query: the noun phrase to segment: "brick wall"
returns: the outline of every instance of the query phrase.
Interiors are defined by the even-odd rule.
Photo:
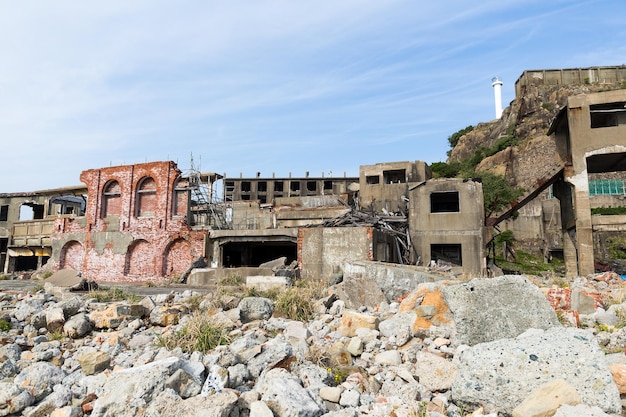
[[[53,253],[51,262],[56,269],[65,267],[79,270],[88,278],[107,281],[155,280],[181,275],[195,259],[203,255],[205,231],[194,231],[189,228],[185,216],[187,209],[187,198],[176,182],[181,173],[174,162],[168,161],[87,170],[82,173],[80,178],[88,188],[88,198],[85,218],[56,218],[52,240]]]

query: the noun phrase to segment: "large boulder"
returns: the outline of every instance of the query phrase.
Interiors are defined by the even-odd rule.
[[[281,368],[275,368],[264,373],[257,382],[255,388],[261,395],[261,399],[266,403],[276,416],[281,417],[315,417],[320,416],[323,412],[322,408],[318,405],[307,390],[302,385],[300,380],[286,370]]]
[[[531,328],[545,329],[560,325],[555,312],[540,289],[523,276],[514,276],[510,275],[487,279],[477,278],[463,284],[444,287],[443,292],[444,298],[453,315],[456,328],[456,344],[463,344],[472,345],[504,338],[515,337]]]
[[[504,339],[475,345],[464,350],[458,355],[459,365],[459,375],[452,387],[452,396],[455,402],[470,405],[492,404],[501,412],[508,415],[534,391],[542,385],[555,379],[563,379],[579,392],[582,403],[599,407],[608,413],[617,413],[621,411],[621,404],[618,389],[612,377],[604,354],[591,333],[579,329],[554,327],[546,330],[532,329],[513,339]]]

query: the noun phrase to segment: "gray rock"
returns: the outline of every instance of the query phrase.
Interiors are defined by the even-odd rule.
[[[611,417],[605,413],[598,407],[591,407],[587,405],[581,404],[574,406],[565,404],[558,408],[553,417]]]
[[[209,369],[208,374],[201,391],[201,395],[206,396],[221,392],[228,386],[229,376],[228,370],[218,365],[212,365]]]
[[[35,400],[32,394],[26,389],[17,386],[10,382],[0,381],[0,416],[5,416],[11,414],[19,413],[27,407],[34,403]]]
[[[350,389],[342,392],[340,396],[339,405],[346,407],[359,407],[360,394],[358,390],[354,389]]]
[[[183,360],[176,357],[169,358],[149,363],[141,366],[120,370],[112,373],[102,388],[102,393],[94,403],[92,417],[96,417],[112,415],[123,415],[122,410],[126,413],[137,412],[140,408],[144,408],[152,400],[154,393],[163,390],[167,380],[175,371],[183,366]]]
[[[75,296],[68,300],[61,302],[58,306],[63,310],[64,316],[66,320],[78,313],[84,306],[84,301],[81,297]]]
[[[156,396],[155,400],[150,403],[142,416],[147,417],[177,416],[194,417],[233,417],[239,415],[237,407],[238,397],[235,391],[227,389],[220,393],[209,396],[197,396],[186,399],[183,399],[170,389],[165,389]],[[137,414],[108,414],[112,416],[134,416]]]
[[[330,288],[333,293],[341,300],[344,301],[346,307],[352,309],[356,309],[363,305],[368,306],[374,306],[384,302],[388,302],[387,298],[380,288],[371,279],[365,278],[359,275],[355,275],[348,278]]]
[[[452,338],[455,345],[465,344],[469,345],[517,336],[530,328],[545,329],[560,325],[556,315],[548,301],[539,288],[522,276],[502,276],[488,279],[476,278],[464,284],[443,287],[443,296],[449,308],[453,314],[456,327],[456,336]]]
[[[48,362],[35,362],[24,369],[16,376],[14,381],[15,385],[23,388],[27,388],[34,397],[35,401],[39,401],[51,393],[54,386],[61,383],[65,375],[61,369]]]
[[[247,368],[245,364],[236,364],[228,368],[228,376],[229,386],[232,388],[236,388],[244,384],[251,377],[250,373]]]
[[[182,369],[178,369],[169,377],[165,383],[165,387],[173,389],[179,395],[183,398],[188,398],[200,394],[202,389],[202,385],[197,382],[194,378]]]
[[[255,320],[264,320],[269,319],[272,315],[274,308],[273,302],[269,299],[261,297],[246,297],[240,301],[238,307],[240,311],[240,318],[243,323],[246,323]]]
[[[49,332],[55,332],[63,328],[65,321],[65,316],[62,309],[58,307],[51,308],[46,311],[46,326]]]
[[[604,355],[591,334],[580,329],[555,327],[547,330],[532,329],[514,339],[506,339],[480,344],[462,351],[459,355],[459,376],[452,386],[452,397],[457,404],[462,403],[473,405],[488,403],[495,405],[502,412],[508,414],[534,390],[541,385],[553,379],[560,378],[572,385],[579,393],[583,403],[599,407],[609,414],[621,411],[619,392],[610,372]]]
[[[13,313],[14,317],[19,321],[25,321],[29,317],[43,310],[43,300],[39,298],[27,298],[17,302]]]
[[[83,313],[72,316],[69,320],[67,320],[63,326],[63,333],[70,338],[75,339],[81,338],[88,334],[93,329],[93,325],[86,314]]]
[[[263,346],[262,350],[259,354],[248,360],[247,366],[250,373],[255,378],[259,376],[262,371],[275,365],[281,361],[293,355],[293,351],[290,345],[276,338],[269,341]]]
[[[446,391],[450,389],[458,374],[458,370],[455,364],[451,361],[434,354],[425,352],[418,352],[416,356],[416,362],[413,369],[414,376],[417,376],[420,383],[432,391]]]
[[[280,368],[276,368],[263,373],[254,388],[261,394],[261,398],[278,417],[316,417],[322,414],[323,410],[314,400],[306,389],[302,387],[299,379],[284,369]]]

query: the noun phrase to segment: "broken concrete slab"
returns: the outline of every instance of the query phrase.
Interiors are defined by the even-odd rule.
[[[44,287],[47,283],[49,286],[65,288],[71,291],[81,291],[94,290],[98,288],[97,282],[82,277],[80,273],[74,270],[68,269],[62,269],[57,271],[44,281]]]
[[[504,338],[515,337],[531,328],[546,329],[557,326],[561,326],[554,310],[538,287],[522,276],[510,275],[492,278],[476,278],[466,283],[442,287],[442,293],[445,301],[452,313],[456,329],[456,336],[453,341],[456,345],[464,344],[472,345]]]
[[[246,279],[246,286],[250,288],[254,288],[260,291],[268,291],[274,289],[282,289],[287,287],[291,285],[291,281],[288,277],[280,276],[247,276]]]
[[[281,257],[276,259],[263,263],[259,265],[259,268],[263,268],[278,269],[283,268],[286,266],[286,262],[287,258],[285,257]]]

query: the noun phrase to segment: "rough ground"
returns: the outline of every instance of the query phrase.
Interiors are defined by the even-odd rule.
[[[94,293],[69,291],[68,287],[48,284],[40,291],[15,288],[16,282],[2,282],[0,296],[0,416],[167,416],[387,416],[591,416],[622,415],[622,398],[626,390],[626,318],[621,277],[607,273],[567,281],[558,277],[507,276],[461,282],[450,280],[421,284],[397,300],[387,300],[381,290],[373,291],[379,298],[370,305],[346,308],[364,295],[329,286],[313,304],[313,314],[305,321],[289,319],[270,298],[243,296],[242,290],[202,292],[181,288],[165,288],[123,301],[97,301]],[[205,342],[214,328],[224,328],[222,345],[212,348],[184,345],[185,335],[201,335],[190,340]]]

